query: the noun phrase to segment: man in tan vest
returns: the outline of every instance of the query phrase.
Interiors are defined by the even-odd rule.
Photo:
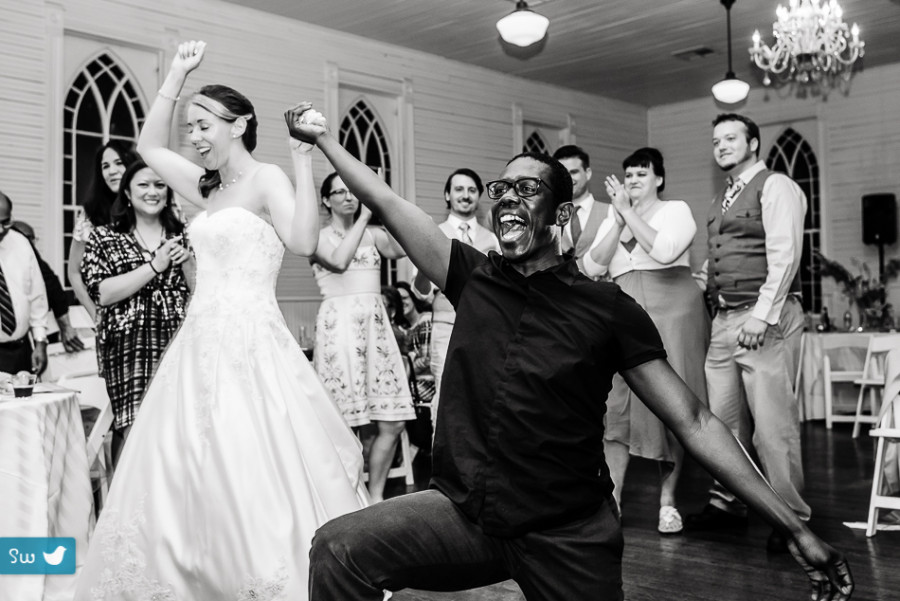
[[[575,213],[568,225],[564,226],[562,233],[561,248],[562,253],[572,253],[581,272],[585,273],[583,257],[590,249],[598,232],[600,225],[607,216],[610,204],[595,199],[589,189],[589,184],[592,174],[589,155],[580,147],[573,145],[567,145],[559,148],[552,156],[566,168],[573,180],[573,202],[575,206]],[[594,279],[607,279],[604,275]]]
[[[479,224],[476,217],[479,202],[484,190],[482,181],[476,172],[467,168],[460,168],[451,173],[445,184],[444,195],[449,213],[447,220],[437,225],[449,239],[456,239],[485,253],[500,250],[499,243],[493,232]],[[441,377],[456,313],[453,307],[443,294],[426,278],[419,272],[415,277],[413,291],[420,299],[432,301],[432,326],[430,352],[430,369],[435,381],[436,392],[431,404],[432,423],[436,419],[440,393]]]
[[[713,152],[716,163],[727,175],[727,186],[713,199],[708,216],[707,294],[716,311],[705,368],[711,411],[729,426],[746,449],[754,448],[771,486],[801,519],[808,520],[811,509],[801,496],[804,485],[797,400],[792,391],[804,318],[800,302],[798,270],[801,260],[806,197],[797,184],[784,174],[770,172],[758,157],[760,141],[759,127],[747,117],[734,114],[720,114],[713,122]],[[696,530],[746,526],[746,507],[728,490],[715,481],[703,512],[687,518],[686,527]],[[780,533],[773,531],[766,546],[772,552],[787,551],[786,543]]]

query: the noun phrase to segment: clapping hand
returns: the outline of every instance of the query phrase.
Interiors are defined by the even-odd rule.
[[[190,251],[184,246],[183,236],[177,236],[166,241],[162,248],[165,249],[169,256],[172,264],[179,265],[190,259],[191,255]]]
[[[788,547],[794,558],[807,574],[812,587],[812,593],[810,598],[814,601],[841,601],[850,599],[855,586],[846,558],[840,553],[807,531],[808,535],[788,539]]]
[[[631,208],[631,203],[623,184],[618,179],[614,174],[606,177],[605,182],[606,190],[612,204],[617,211],[622,212]]]
[[[361,203],[360,204],[360,209],[359,220],[365,220],[366,223],[372,218],[372,212],[369,207]]]
[[[184,241],[182,235],[167,239],[156,251],[151,261],[152,266],[158,274],[168,269],[171,264],[179,265],[190,259],[190,253],[181,243]]]
[[[206,43],[202,41],[194,41],[192,40],[179,45],[175,56],[172,63],[172,69],[181,69],[185,74],[189,73],[198,67],[202,61],[205,51]]]
[[[616,220],[617,224],[621,226],[625,224],[624,220],[621,214],[624,211],[631,209],[631,203],[624,186],[614,174],[606,177],[605,182],[606,190],[614,209],[613,213]]]
[[[284,112],[285,119],[292,141],[292,147],[304,150],[306,144],[310,148],[315,145],[318,138],[327,132],[327,121],[321,113],[313,109],[311,102],[301,102]]]

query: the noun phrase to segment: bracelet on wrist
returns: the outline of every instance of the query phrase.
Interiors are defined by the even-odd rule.
[[[153,264],[152,259],[146,262],[151,267],[151,269],[154,273],[158,275],[162,273],[162,271],[157,270]]]
[[[164,93],[162,89],[158,90],[157,94],[160,98],[174,102],[178,102],[179,99],[180,101],[180,96],[176,96],[174,97],[165,93]]]

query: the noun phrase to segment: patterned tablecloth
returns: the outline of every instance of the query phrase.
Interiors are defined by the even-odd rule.
[[[93,500],[86,454],[85,436],[76,392],[37,393],[31,399],[13,400],[8,397],[0,397],[0,537],[74,537],[76,542],[76,570],[80,569],[86,554],[89,536],[93,528]],[[0,601],[44,601],[71,600],[74,594],[75,575],[0,575]]]

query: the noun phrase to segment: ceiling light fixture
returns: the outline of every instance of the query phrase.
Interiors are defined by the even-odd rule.
[[[549,24],[548,18],[529,9],[525,0],[518,0],[514,11],[501,18],[496,25],[502,39],[508,43],[521,47],[527,47],[543,39],[546,34]]]
[[[776,76],[780,83],[796,82],[802,85],[816,84],[827,88],[838,80],[849,81],[854,62],[864,55],[864,43],[859,38],[859,26],[854,23],[849,29],[842,19],[843,10],[835,0],[795,0],[791,0],[788,8],[778,4],[776,11],[777,20],[773,25],[774,45],[770,46],[761,43],[759,31],[753,33],[753,46],[749,50],[752,61],[765,72],[764,85],[772,84],[772,75]]]
[[[721,0],[721,4],[726,7],[727,25],[728,65],[728,70],[724,79],[712,86],[712,92],[715,99],[721,103],[730,104],[734,104],[744,100],[747,96],[750,88],[749,84],[737,78],[732,69],[732,51],[730,9],[736,0]]]

